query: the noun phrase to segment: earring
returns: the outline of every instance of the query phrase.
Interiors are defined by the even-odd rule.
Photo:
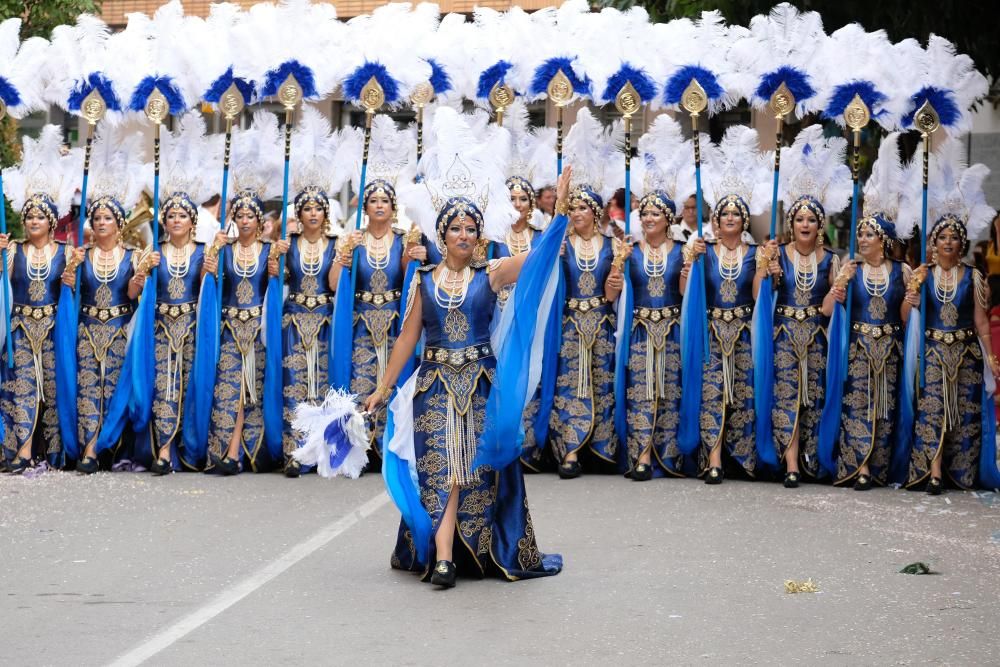
[[[938,252],[936,247],[932,247],[931,258],[931,264],[937,264],[938,260]]]

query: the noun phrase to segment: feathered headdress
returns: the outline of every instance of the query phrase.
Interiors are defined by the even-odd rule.
[[[991,221],[997,213],[987,204],[982,185],[991,171],[983,164],[968,166],[965,160],[966,147],[959,138],[950,137],[933,152],[928,175],[928,216],[934,222],[928,233],[928,244],[933,245],[935,239],[942,229],[948,227],[956,230],[962,238],[964,247],[963,254],[968,251],[967,243],[988,239]],[[911,182],[920,183],[919,175],[922,168],[922,154],[919,149],[910,164]],[[919,221],[920,191],[915,189],[915,196],[908,197],[912,209],[907,213]]]
[[[974,61],[965,54],[957,54],[954,45],[946,39],[932,34],[924,51],[913,39],[905,40],[896,45],[895,49],[899,55],[896,61],[897,66],[904,70],[900,78],[908,100],[902,122],[904,128],[913,128],[915,113],[928,101],[936,112],[942,126],[949,136],[958,136],[972,129],[970,108],[975,101],[985,96],[988,91],[988,83],[985,77],[975,69]]]
[[[599,220],[604,207],[615,188],[615,177],[611,174],[621,172],[619,147],[610,130],[606,130],[587,108],[579,110],[575,123],[567,134],[564,148],[566,163],[572,167],[571,199],[583,199],[594,212],[595,218]]]
[[[102,207],[111,210],[120,228],[124,226],[128,214],[136,205],[144,187],[142,155],[143,135],[139,132],[128,132],[110,125],[102,125],[97,130],[93,145],[90,166],[89,196],[87,204],[87,218],[91,217],[94,211]]]
[[[329,54],[331,58],[338,58],[343,62],[346,75],[342,85],[345,99],[354,103],[360,103],[365,85],[373,78],[381,87],[385,104],[395,107],[408,102],[408,98],[414,87],[431,79],[432,67],[425,59],[418,57],[420,39],[432,35],[439,16],[438,7],[423,3],[413,11],[411,3],[390,3],[377,8],[369,15],[356,16],[348,21],[348,48],[343,52]]]
[[[263,202],[280,194],[282,185],[283,155],[279,133],[277,117],[269,111],[259,111],[254,114],[250,128],[233,132],[233,157],[229,173],[232,180],[231,192],[236,192],[230,203],[234,211],[240,207],[250,207],[260,218],[263,214]]]
[[[892,45],[884,31],[867,32],[857,23],[847,25],[832,33],[817,56],[822,73],[821,103],[824,117],[835,121],[842,127],[846,126],[844,112],[855,97],[859,97],[868,109],[872,119],[885,129],[890,130],[897,128],[903,111],[899,89],[899,70]]]
[[[195,220],[197,216],[197,206],[218,191],[218,174],[221,169],[222,153],[221,134],[206,135],[206,125],[200,112],[193,111],[179,117],[175,131],[161,136],[160,189],[161,215],[165,216],[168,208],[181,207]],[[152,192],[154,185],[153,172],[151,166],[147,171],[146,188]]]
[[[437,5],[433,3],[420,3],[417,10],[432,15],[417,23],[416,28],[430,30],[425,34],[417,37],[418,56],[425,61],[430,68],[430,75],[426,83],[429,84],[434,98],[440,102],[461,100],[464,91],[468,90],[468,54],[464,47],[471,25],[466,23],[464,14],[452,13],[440,19]]]
[[[235,40],[241,31],[235,27],[247,18],[238,5],[226,2],[211,4],[209,15],[204,21],[194,21],[188,41],[192,46],[191,51],[197,54],[199,63],[193,74],[196,78],[198,88],[204,101],[217,106],[230,86],[235,85],[243,97],[245,104],[254,103],[257,90],[255,81],[235,75],[237,71],[247,73],[250,68],[244,64],[247,51],[237,47]]]
[[[579,56],[582,47],[589,46],[578,42],[574,37],[574,32],[579,29],[579,24],[590,12],[590,6],[587,0],[566,0],[558,9],[547,8],[536,11],[531,16],[538,38],[529,50],[523,52],[519,59],[524,64],[515,71],[520,80],[515,89],[524,90],[531,101],[547,96],[549,86],[560,72],[566,77],[564,81],[566,102],[571,98],[590,98],[592,94],[592,83],[585,71]]]
[[[781,149],[781,161],[783,176],[780,186],[780,197],[787,207],[786,219],[790,221],[803,205],[813,211],[822,227],[827,215],[841,211],[847,205],[852,193],[851,173],[845,162],[846,140],[840,137],[824,138],[822,126],[817,124],[803,129],[798,135],[792,145]]]
[[[505,125],[509,130],[512,142],[510,159],[507,166],[507,179],[516,178],[535,191],[546,185],[552,185],[556,181],[555,164],[556,160],[555,141],[555,130],[551,128],[530,128],[527,108],[522,101],[517,101],[508,110],[508,119]]]
[[[435,238],[443,246],[443,231],[447,223],[456,217],[469,216],[476,222],[481,238],[502,241],[518,215],[511,202],[505,182],[505,167],[510,155],[511,138],[507,129],[491,126],[486,137],[476,137],[466,116],[446,107],[438,110],[431,128],[436,137],[433,147],[425,154],[420,166],[421,183],[408,183],[400,188],[400,200],[428,238]]]
[[[504,12],[480,6],[474,9],[474,23],[466,35],[469,89],[465,96],[481,106],[488,106],[490,94],[494,87],[506,85],[517,95],[526,95],[526,87],[530,82],[530,71],[524,71],[531,63],[524,63],[524,56],[539,43],[541,21],[534,19],[521,8],[514,6]],[[551,10],[538,10],[551,18]]]
[[[727,129],[720,144],[713,150],[707,153],[704,165],[705,173],[705,199],[714,210],[712,218],[717,218],[722,207],[732,202],[739,208],[745,226],[749,225],[749,216],[763,214],[769,207],[771,199],[773,153],[760,151],[757,131],[749,127],[737,125]]]
[[[412,128],[400,128],[390,116],[378,115],[373,119],[369,152],[368,171],[363,193],[358,192],[360,185],[360,173],[363,143],[354,142],[355,154],[349,163],[352,167],[351,184],[352,191],[359,195],[361,207],[371,192],[379,190],[389,194],[394,207],[396,203],[396,190],[402,184],[412,179],[416,169],[416,137]]]
[[[751,21],[748,33],[741,39],[735,41],[727,55],[731,71],[743,74],[740,83],[743,95],[757,111],[767,110],[772,95],[784,84],[795,100],[795,108],[799,117],[819,109],[817,94],[821,77],[818,71],[816,55],[826,41],[821,15],[815,11],[801,12],[791,4],[784,2],[771,9],[770,13],[755,16]]]
[[[39,208],[48,218],[52,230],[61,214],[68,212],[77,183],[82,162],[82,152],[78,149],[64,153],[62,131],[60,127],[53,125],[45,125],[38,139],[25,136],[23,140],[21,162],[14,167],[6,169],[4,175],[4,194],[10,197],[12,206],[24,214],[29,208]]]
[[[669,211],[668,217],[673,218],[678,212],[678,202],[695,191],[694,167],[691,160],[692,148],[683,138],[681,127],[669,114],[660,114],[653,122],[648,130],[638,141],[638,158],[632,162],[632,195],[641,197],[640,209],[648,203],[652,203],[662,210]],[[711,147],[706,134],[704,146]]]
[[[627,84],[631,84],[636,103],[647,104],[654,101],[665,74],[661,59],[657,53],[647,11],[641,7],[633,7],[623,12],[613,8],[605,8],[598,14],[584,14],[577,17],[573,37],[578,44],[602,47],[585,49],[580,55],[583,70],[593,81],[594,101],[600,105],[614,103],[618,95]]]
[[[338,148],[348,143],[359,148],[360,142],[357,132],[338,133],[330,131],[329,122],[318,110],[311,106],[304,106],[300,122],[296,125],[292,138],[292,190],[295,194],[294,202],[297,212],[308,202],[318,203],[324,208],[328,220],[340,218],[339,206],[331,213],[330,207],[337,204],[333,198],[350,176],[353,166],[348,160],[337,160]]]
[[[44,64],[48,43],[45,39],[37,37],[20,42],[19,35],[21,24],[21,18],[10,18],[0,23],[0,103],[14,118],[20,118],[29,113],[44,108],[43,83],[45,79]]]
[[[98,91],[109,113],[108,119],[113,119],[122,112],[125,104],[117,82],[113,83],[107,70],[115,54],[115,50],[109,50],[110,30],[105,22],[93,15],[83,14],[78,17],[75,24],[57,26],[52,33],[51,45],[46,58],[46,71],[50,80],[45,92],[46,100],[63,108],[76,115],[81,115],[81,105],[92,91]],[[120,57],[129,57],[119,53]]]
[[[735,104],[740,98],[739,79],[727,64],[726,57],[732,41],[731,31],[726,25],[721,13],[717,10],[703,12],[700,18],[694,21],[685,18],[673,20],[664,24],[656,24],[653,28],[653,37],[667,63],[667,78],[664,85],[663,104],[676,109],[681,105],[683,94],[694,79],[704,91],[707,102],[707,112],[711,114]]]
[[[885,241],[898,239],[896,224],[899,218],[901,199],[905,189],[904,172],[898,150],[899,133],[893,132],[883,139],[878,152],[878,156],[872,168],[872,173],[864,185],[863,216],[859,221],[859,225],[870,225]]]

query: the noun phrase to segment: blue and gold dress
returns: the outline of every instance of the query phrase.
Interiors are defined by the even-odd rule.
[[[77,382],[78,440],[82,451],[95,445],[102,426],[107,406],[113,396],[125,358],[127,345],[127,327],[136,304],[128,297],[128,284],[134,274],[135,252],[130,248],[124,248],[116,269],[101,277],[95,272],[94,256],[96,249],[88,249],[80,271],[80,308],[77,341]],[[120,441],[112,447],[115,460],[123,456]]]
[[[306,259],[299,245],[308,243],[303,236],[293,234],[286,258],[286,284],[289,291],[285,301],[282,323],[283,379],[283,451],[286,457],[302,444],[291,426],[297,404],[304,403],[317,406],[325,398],[328,387],[329,348],[329,332],[334,303],[333,292],[329,284],[329,274],[335,258],[335,245],[331,238],[320,237],[317,259]]]
[[[413,406],[414,449],[421,503],[431,518],[433,532],[439,528],[453,486],[458,488],[457,535],[454,558],[463,574],[497,576],[512,580],[556,574],[561,568],[561,557],[539,553],[523,484],[523,474],[517,461],[498,472],[487,467],[473,468],[478,437],[482,434],[487,401],[496,372],[496,359],[490,343],[490,325],[494,314],[496,295],[491,286],[485,265],[474,266],[466,297],[459,306],[449,309],[438,303],[431,267],[420,269],[411,288],[421,292],[424,347],[418,368]],[[431,574],[428,564],[418,562],[411,533],[401,521],[399,536],[391,561],[392,567]],[[429,553],[429,565],[436,561],[432,538]]]
[[[593,240],[601,244],[596,257],[589,263],[578,258],[572,243],[567,241],[562,263],[566,294],[562,321],[563,326],[553,407],[549,420],[549,433],[556,461],[562,461],[570,453],[585,447],[601,461],[616,464],[619,444],[614,426],[614,352],[615,315],[604,295],[604,285],[611,269],[613,258],[612,242],[596,233]]]
[[[936,290],[933,271],[928,271],[927,282],[925,348],[926,352],[925,385],[918,401],[915,416],[915,434],[910,460],[907,486],[918,485],[930,476],[931,462],[938,457],[942,457],[942,472],[960,488],[969,489],[975,485],[981,447],[981,401],[984,388],[984,360],[974,321],[976,299],[988,310],[986,282],[979,270],[960,263],[961,276],[952,299],[944,303]]]
[[[752,318],[754,305],[753,286],[758,246],[751,246],[747,248],[738,267],[729,268],[721,266],[717,243],[709,243],[705,255],[706,305],[708,310],[709,332],[709,356],[703,372],[700,430],[702,444],[699,450],[699,467],[703,470],[708,467],[710,453],[719,446],[752,477],[755,471],[757,459],[754,432],[755,423],[753,359],[751,342]]]
[[[402,266],[402,259],[405,248],[405,234],[390,229],[390,245],[386,256],[380,259],[370,256],[364,244],[358,246],[357,260],[358,264],[355,298],[354,327],[350,392],[359,396],[367,396],[374,392],[384,374],[389,354],[399,332],[399,312],[402,289],[405,275]],[[383,404],[371,418],[373,451],[380,455],[388,408]]]
[[[680,401],[680,329],[679,325],[681,297],[679,282],[683,261],[681,244],[675,243],[664,259],[666,264],[651,272],[643,249],[637,245],[633,247],[628,265],[633,293],[633,322],[630,337],[626,384],[628,469],[634,468],[643,453],[650,451],[654,476],[681,476],[682,460],[677,444]]]
[[[32,458],[46,461],[51,467],[62,467],[63,458],[56,406],[54,343],[55,314],[61,287],[61,277],[66,265],[66,247],[61,244],[49,245],[55,249],[47,267],[31,267],[25,249],[27,243],[11,243],[8,249],[9,272],[12,301],[10,332],[13,354],[13,368],[8,368],[6,345],[0,355],[0,368],[3,380],[0,389],[0,410],[6,426],[2,457],[12,462],[22,447],[30,441]]]
[[[244,469],[263,472],[281,465],[281,461],[272,461],[264,444],[262,399],[265,364],[265,350],[262,338],[262,317],[268,278],[267,261],[271,244],[261,242],[256,264],[238,266],[234,261],[235,241],[224,247],[219,255],[224,267],[220,348],[208,441],[209,460],[207,470],[211,471],[213,464],[225,456],[235,429],[240,408],[244,416],[239,453]]]
[[[163,447],[168,447],[174,469],[201,470],[205,463],[185,454],[183,439],[183,418],[185,401],[195,350],[195,326],[205,252],[204,244],[194,243],[187,262],[174,267],[169,263],[170,245],[162,246],[161,259],[157,274],[157,305],[154,328],[154,343],[156,366],[152,414],[153,450],[156,458]]]
[[[787,246],[782,246],[779,258],[782,275],[776,289],[774,348],[774,403],[772,417],[774,439],[779,458],[783,458],[797,430],[798,436],[800,465],[803,472],[815,478],[819,473],[819,462],[817,457],[818,431],[825,391],[825,366],[827,358],[827,327],[829,318],[822,313],[822,303],[831,286],[831,276],[839,273],[839,259],[830,251],[825,252],[809,282],[797,285],[795,270]]]
[[[901,263],[887,260],[885,264],[889,267],[887,284],[870,294],[863,277],[864,265],[860,265],[851,285],[851,326],[847,359],[847,377],[844,385],[842,426],[838,441],[835,484],[844,484],[854,479],[862,466],[867,464],[873,482],[886,485],[891,453],[890,437],[895,426],[903,341],[903,326],[901,310],[911,270]]]

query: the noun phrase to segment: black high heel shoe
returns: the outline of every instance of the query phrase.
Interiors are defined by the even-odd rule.
[[[287,478],[298,478],[301,473],[301,464],[297,461],[290,458],[285,464],[283,472]]]
[[[647,481],[651,480],[653,475],[651,465],[640,463],[635,466],[631,474],[632,480],[635,481]]]
[[[215,463],[218,473],[223,476],[232,476],[239,473],[239,465],[237,460],[229,457],[225,457]]]
[[[95,457],[85,456],[77,462],[76,471],[81,474],[89,475],[97,472],[99,467],[98,461]]]
[[[558,469],[558,474],[561,479],[571,479],[579,477],[582,473],[582,467],[579,461],[572,461],[570,462],[565,462],[560,465]]]
[[[854,485],[854,490],[859,491],[866,491],[872,489],[872,480],[870,476],[865,474],[859,474]]]
[[[724,478],[723,469],[720,467],[710,467],[704,480],[705,484],[714,485],[722,484]]]
[[[797,472],[787,472],[784,478],[783,484],[785,488],[798,488],[799,484],[800,474]]]
[[[12,474],[20,474],[31,468],[31,459],[29,458],[16,457],[16,458],[8,464],[8,471]]]
[[[931,477],[926,487],[926,493],[929,495],[941,495],[944,489],[943,484],[941,478],[937,477]]]
[[[150,467],[150,472],[155,476],[163,476],[169,474],[173,471],[171,461],[157,458]]]
[[[444,588],[451,588],[455,586],[456,582],[456,569],[454,563],[444,560],[439,560],[436,564],[430,580],[432,584]]]

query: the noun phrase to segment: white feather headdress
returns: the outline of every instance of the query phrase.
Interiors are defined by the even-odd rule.
[[[121,128],[105,124],[98,127],[93,144],[90,166],[88,190],[88,209],[101,198],[114,198],[126,213],[133,209],[142,193],[145,183],[142,158],[143,152],[143,136],[141,132],[128,132]]]
[[[188,195],[196,205],[207,200],[218,191],[218,181],[223,156],[222,135],[218,134],[207,135],[205,122],[200,112],[192,111],[179,118],[174,132],[162,133],[160,149],[161,158],[160,191],[161,202],[167,196],[180,192]],[[149,191],[153,191],[153,172],[151,164],[147,168],[148,176],[146,186]]]
[[[53,202],[59,215],[68,212],[77,185],[82,164],[82,152],[78,149],[64,154],[62,129],[55,125],[45,125],[38,139],[25,136],[23,140],[21,161],[18,165],[4,170],[4,194],[10,198],[12,206],[19,212],[34,195],[43,195]]]
[[[687,18],[677,19],[653,26],[653,38],[667,64],[667,79],[664,85],[663,103],[673,108],[679,108],[683,93],[694,78],[704,89],[707,99],[707,113],[711,114],[734,105],[741,97],[741,88],[739,74],[734,72],[727,62],[727,53],[735,40],[734,35],[744,37],[746,28],[727,27],[721,13],[716,10],[703,12],[699,18],[693,21]]]
[[[44,63],[49,43],[41,37],[30,38],[21,43],[19,38],[21,18],[10,18],[0,23],[0,100],[14,118],[20,118],[45,106],[43,94],[45,77]]]
[[[679,123],[667,114],[660,114],[653,122],[647,131],[638,141],[637,158],[632,161],[632,196],[642,196],[657,190],[664,191],[677,206],[681,205],[680,201],[695,191],[693,149],[689,142],[685,141]],[[705,147],[711,146],[706,137]]]
[[[269,111],[257,111],[254,115],[250,127],[240,130],[234,130],[230,170],[231,185],[228,189],[234,196],[248,189],[265,201],[281,194],[283,165],[283,152],[276,114]]]
[[[760,151],[757,131],[749,127],[737,125],[727,129],[720,144],[713,150],[707,153],[703,169],[705,201],[713,208],[725,198],[734,195],[742,199],[747,205],[750,215],[760,215],[769,209],[771,198],[773,153]]]
[[[49,81],[44,93],[46,101],[59,106],[76,115],[81,115],[81,105],[89,93],[97,89],[107,107],[107,119],[114,121],[119,119],[127,101],[120,86],[110,78],[107,70],[115,55],[129,57],[118,49],[108,49],[112,34],[106,23],[96,16],[82,13],[74,25],[59,25],[53,30],[51,44],[47,52],[45,63],[45,75]],[[118,44],[129,38],[118,37]]]
[[[840,137],[824,138],[822,125],[816,124],[801,130],[792,145],[781,149],[781,161],[782,175],[779,191],[780,197],[788,208],[804,196],[815,199],[823,208],[827,216],[844,210],[852,194],[852,182],[850,170],[845,163],[847,141]]]
[[[377,180],[382,180],[397,188],[411,179],[416,170],[416,138],[414,128],[400,128],[390,116],[382,114],[374,117],[372,127],[365,187]],[[363,143],[355,143],[355,154],[349,163],[352,169],[351,182],[352,191],[359,195]]]
[[[580,110],[574,123],[566,137],[564,145],[564,163],[572,167],[572,186],[576,188],[586,186],[590,188],[601,197],[603,204],[607,204],[608,200],[615,190],[617,173],[622,171],[622,156],[611,130],[606,130],[587,108]]]
[[[428,238],[438,239],[437,217],[450,197],[463,197],[475,204],[483,214],[483,236],[492,241],[502,241],[518,215],[511,202],[505,182],[506,165],[510,155],[511,136],[508,130],[491,125],[485,138],[476,136],[466,116],[446,107],[437,111],[432,130],[436,137],[433,148],[425,154],[420,167],[421,183],[409,183],[400,187],[399,196],[408,213]]]
[[[899,132],[893,132],[883,139],[878,152],[878,156],[872,168],[871,174],[863,186],[863,213],[866,217],[879,215],[896,227],[900,215],[901,201],[905,189],[904,173],[899,154]],[[900,230],[894,229],[892,235],[897,235]]]
[[[593,82],[593,94],[595,102],[602,105],[614,103],[618,94],[627,83],[631,83],[642,104],[658,104],[657,94],[667,74],[663,59],[658,54],[648,14],[644,8],[636,6],[624,11],[612,8],[603,8],[600,13],[582,14],[574,20],[573,37],[577,43],[587,45],[580,55],[583,70]]]
[[[928,176],[928,229],[941,218],[947,216],[961,221],[965,226],[969,241],[974,242],[989,238],[989,227],[997,212],[987,204],[983,184],[991,171],[983,164],[968,166],[965,158],[966,148],[964,142],[957,138],[948,138],[931,154]],[[913,200],[910,216],[920,221],[920,176],[922,169],[922,151],[918,150],[911,163],[912,181],[918,185],[909,199]]]
[[[510,132],[512,142],[510,159],[507,168],[507,177],[517,176],[528,181],[536,191],[546,185],[554,184],[556,177],[556,169],[555,132],[554,128],[531,128],[529,124],[528,111],[523,102],[517,101],[510,107],[505,125]]]

